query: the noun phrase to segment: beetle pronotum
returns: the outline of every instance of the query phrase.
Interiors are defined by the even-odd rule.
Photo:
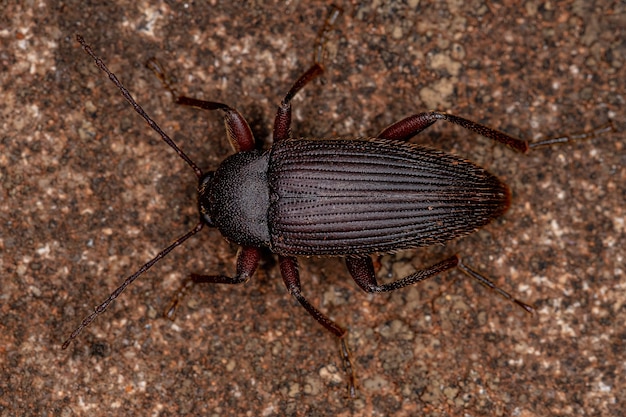
[[[419,282],[455,267],[530,312],[532,307],[514,298],[462,262],[460,256],[454,255],[429,267],[387,284],[378,284],[370,254],[444,243],[471,233],[505,212],[509,204],[508,186],[484,169],[462,158],[438,150],[406,143],[409,139],[439,120],[445,120],[504,144],[521,153],[537,147],[592,137],[612,129],[610,124],[589,132],[530,143],[458,116],[438,112],[418,113],[392,124],[374,138],[349,140],[293,139],[290,134],[291,100],[299,90],[322,73],[321,52],[328,27],[337,16],[336,10],[322,29],[314,63],[294,84],[283,99],[276,113],[272,148],[263,152],[255,149],[255,140],[248,124],[238,111],[222,103],[199,100],[178,95],[155,60],[150,62],[151,67],[174,96],[176,103],[223,112],[228,138],[236,153],[222,162],[216,171],[205,173],[171,140],[134,100],[130,94],[80,36],[77,40],[133,107],[161,137],[193,170],[198,178],[198,199],[200,219],[194,228],[176,240],[127,279],[75,329],[62,345],[63,350],[138,277],[172,250],[200,231],[205,225],[218,228],[224,237],[242,247],[238,256],[235,276],[192,274],[178,292],[169,310],[170,314],[189,285],[197,282],[231,284],[243,283],[252,276],[258,265],[262,248],[268,248],[279,257],[280,270],[287,289],[317,321],[340,340],[342,356],[350,381],[350,392],[354,395],[354,376],[346,342],[347,331],[311,304],[302,294],[296,256],[343,256],[353,280],[366,292],[388,292]]]

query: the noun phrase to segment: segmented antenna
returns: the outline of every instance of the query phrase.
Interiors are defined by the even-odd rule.
[[[83,49],[91,56],[98,68],[107,74],[109,78],[116,86],[120,91],[124,97],[131,105],[136,112],[147,122],[149,126],[159,134],[164,142],[168,144],[194,171],[199,180],[203,174],[199,167],[176,145],[173,141],[147,114],[139,104],[135,101],[130,93],[121,83],[113,73],[107,68],[102,59],[95,55],[90,46],[86,43],[81,35],[76,36],[78,42],[82,45]]]
[[[177,239],[140,268],[133,274],[125,279],[123,283],[102,303],[95,308],[94,312],[85,318],[62,345],[62,349],[66,349],[71,343],[82,331],[86,327],[105,311],[108,306],[131,284],[141,275],[175,248],[197,233],[203,228],[204,224],[202,220],[197,223],[195,227]],[[199,168],[171,139],[147,114],[142,108],[132,97],[128,90],[124,87],[114,74],[108,69],[104,63],[93,51],[79,34],[76,38],[83,48],[93,59],[98,67],[108,75],[109,79],[113,82],[133,108],[148,124],[153,129],[160,135],[164,142],[174,149],[179,156],[191,167],[199,180],[203,174]]]

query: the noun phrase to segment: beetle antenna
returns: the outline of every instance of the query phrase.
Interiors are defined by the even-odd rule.
[[[96,319],[96,317],[103,313],[110,304],[131,284],[142,274],[152,267],[156,263],[164,257],[175,248],[200,231],[203,228],[204,224],[201,220],[195,227],[184,235],[180,237],[169,246],[160,252],[152,259],[145,264],[129,277],[102,303],[95,308],[94,312],[85,318],[83,320],[80,325],[76,328],[62,345],[62,349],[66,349],[71,343],[82,331],[87,326]]]
[[[148,115],[139,104],[135,101],[130,93],[121,83],[113,73],[108,69],[104,63],[93,51],[81,35],[76,35],[76,39],[81,45],[87,54],[91,56],[98,68],[107,74],[109,78],[116,86],[120,91],[124,97],[131,105],[136,112],[147,122],[149,126],[159,134],[164,142],[174,149],[177,154],[191,167],[198,178],[200,179],[203,174],[199,167],[177,146],[174,142]]]

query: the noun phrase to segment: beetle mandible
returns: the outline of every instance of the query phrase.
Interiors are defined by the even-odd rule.
[[[375,137],[362,139],[293,139],[290,133],[291,101],[297,92],[323,72],[320,53],[328,28],[337,16],[330,15],[320,33],[320,43],[313,65],[296,81],[280,103],[275,117],[272,147],[266,151],[256,150],[254,137],[248,124],[238,111],[223,103],[199,100],[178,95],[156,61],[150,61],[151,68],[172,93],[176,103],[223,112],[227,136],[236,153],[223,161],[215,171],[203,173],[138,105],[127,90],[79,34],[77,40],[133,107],[161,137],[194,171],[198,178],[198,202],[200,218],[196,226],[159,253],[126,280],[76,328],[62,345],[63,350],[138,277],[172,250],[197,233],[205,226],[216,227],[226,239],[241,246],[234,276],[192,274],[176,295],[168,312],[172,313],[184,292],[193,283],[242,284],[253,275],[260,261],[262,248],[267,248],[278,256],[281,275],[290,294],[324,327],[340,340],[342,358],[348,374],[350,391],[354,395],[354,375],[346,340],[347,331],[310,303],[302,293],[296,258],[302,256],[344,256],[349,273],[361,289],[370,293],[392,291],[427,279],[455,267],[530,312],[532,307],[514,298],[462,262],[458,254],[390,283],[379,285],[370,255],[439,244],[470,234],[505,212],[509,206],[510,194],[506,185],[486,170],[462,158],[431,148],[410,144],[406,141],[439,120],[445,120],[501,143],[521,153],[537,147],[592,137],[612,129],[610,124],[589,132],[530,143],[461,117],[446,113],[432,112],[415,114],[390,125]]]

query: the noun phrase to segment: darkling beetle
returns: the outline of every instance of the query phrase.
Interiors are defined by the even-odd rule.
[[[509,206],[510,194],[506,185],[486,170],[464,159],[441,151],[407,143],[409,139],[439,120],[446,120],[524,153],[533,148],[592,137],[612,129],[610,124],[590,132],[530,143],[463,118],[446,113],[430,112],[412,115],[389,126],[374,138],[356,139],[296,139],[291,136],[291,100],[299,90],[323,72],[321,58],[325,35],[339,13],[334,8],[319,34],[315,62],[294,84],[283,99],[276,114],[273,133],[273,144],[268,151],[256,151],[254,137],[248,124],[238,111],[222,103],[199,100],[178,95],[155,60],[148,63],[172,94],[176,103],[223,112],[228,140],[237,152],[223,161],[216,171],[204,173],[176,145],[143,110],[79,35],[77,39],[99,68],[106,73],[133,107],[162,138],[195,172],[199,180],[198,191],[199,221],[193,229],[180,237],[132,275],[84,320],[62,345],[63,350],[138,277],[171,251],[206,226],[216,227],[226,239],[241,246],[234,276],[192,274],[175,296],[167,314],[172,313],[185,291],[194,283],[242,284],[253,275],[261,259],[261,248],[267,248],[278,256],[281,275],[289,291],[317,321],[340,340],[342,358],[348,375],[351,396],[355,394],[354,374],[346,341],[347,331],[311,304],[302,294],[296,256],[344,256],[350,274],[359,287],[370,293],[392,291],[427,279],[455,267],[530,312],[532,307],[514,298],[477,272],[465,265],[457,255],[391,283],[379,285],[370,255],[438,244],[470,234],[505,212]]]

